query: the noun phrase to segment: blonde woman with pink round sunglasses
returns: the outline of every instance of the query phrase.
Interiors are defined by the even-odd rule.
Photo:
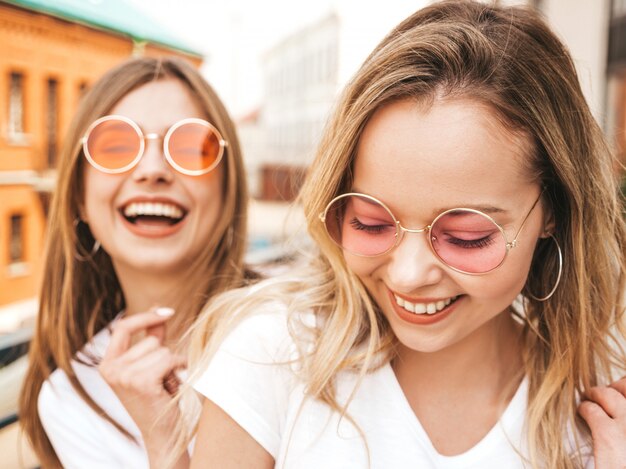
[[[158,421],[180,385],[179,373],[186,366],[184,334],[208,298],[227,289],[244,283],[243,254],[245,250],[247,195],[242,158],[234,125],[218,96],[192,65],[176,58],[133,58],[106,73],[85,95],[65,139],[66,144],[59,160],[57,188],[51,207],[44,277],[36,332],[31,345],[29,366],[20,403],[20,420],[43,466],[76,468],[156,467],[169,452],[167,442],[180,412],[172,408]]]
[[[583,98],[571,58],[563,45],[534,12],[467,1],[446,1],[420,10],[396,27],[371,54],[345,90],[330,121],[301,195],[310,233],[320,250],[305,271],[217,297],[197,321],[190,346],[193,390],[203,397],[191,467],[215,467],[356,468],[538,468],[623,467],[626,463],[626,383],[624,304],[626,231],[609,149]]]

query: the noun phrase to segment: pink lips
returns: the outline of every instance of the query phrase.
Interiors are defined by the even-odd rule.
[[[412,313],[399,306],[395,300],[394,293],[387,288],[389,301],[392,307],[396,313],[403,321],[418,325],[429,325],[437,323],[444,320],[446,318],[455,310],[458,304],[464,298],[460,297],[456,300],[440,311],[434,314],[418,314]],[[421,302],[426,303],[431,301],[431,299],[420,299],[420,301],[395,293],[399,296],[414,303]]]

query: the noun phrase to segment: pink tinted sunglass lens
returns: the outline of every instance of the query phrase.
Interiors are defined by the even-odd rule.
[[[326,215],[326,228],[333,241],[345,250],[351,253],[363,256],[375,256],[386,252],[394,245],[397,233],[394,219],[390,212],[379,203],[366,197],[355,195],[349,195],[337,199],[328,209]]]
[[[141,148],[141,138],[133,127],[128,123],[122,120],[114,119],[109,119],[101,122],[94,127],[90,132],[86,144],[88,153],[96,164],[111,171],[121,170],[131,164],[135,159],[139,153]]]
[[[471,273],[483,273],[493,270],[501,264],[506,254],[506,241],[500,228],[487,216],[470,210],[454,210],[438,218],[431,228],[430,234],[432,247],[441,260],[450,266],[461,271]]]
[[[207,125],[195,122],[190,122],[181,125],[173,131],[169,139],[168,146],[168,150],[173,161],[182,168],[191,171],[199,171],[206,170],[214,166],[220,156],[221,148],[220,138],[212,128]]]

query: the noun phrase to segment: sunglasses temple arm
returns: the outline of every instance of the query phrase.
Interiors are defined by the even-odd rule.
[[[516,243],[517,243],[517,239],[530,215],[531,214],[541,198],[545,190],[546,189],[543,189],[536,200],[535,201],[527,214],[524,218],[514,238],[510,244],[510,247],[515,247]]]

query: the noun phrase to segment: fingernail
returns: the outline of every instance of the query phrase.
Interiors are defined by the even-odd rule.
[[[158,307],[153,311],[158,315],[164,317],[170,317],[174,315],[175,311],[173,308],[167,307]]]

